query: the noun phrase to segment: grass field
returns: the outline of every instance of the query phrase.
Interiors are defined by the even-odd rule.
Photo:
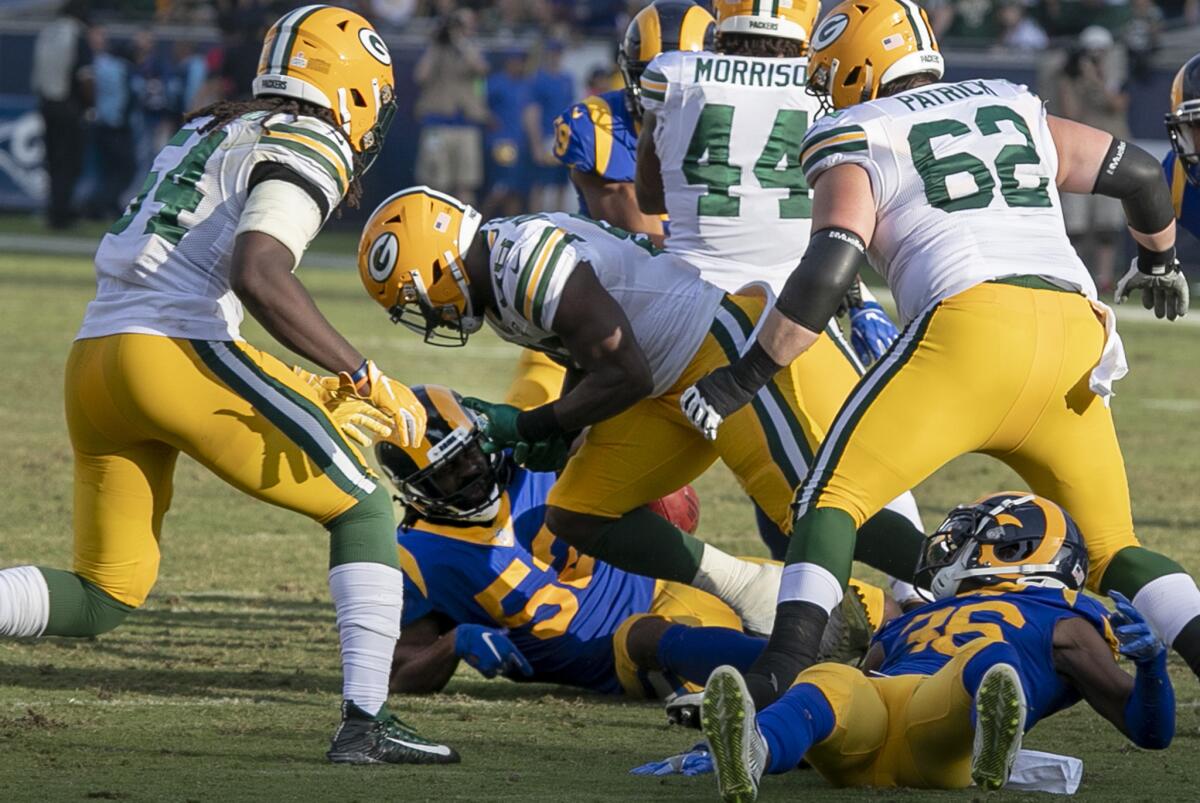
[[[0,800],[226,801],[231,800],[701,800],[715,797],[712,778],[643,779],[626,774],[631,766],[685,749],[696,737],[666,727],[659,708],[549,687],[484,681],[464,665],[442,696],[392,700],[392,707],[423,730],[457,746],[464,763],[446,768],[347,768],[325,764],[323,754],[337,719],[340,683],[337,643],[325,582],[327,546],[321,527],[239,496],[185,458],[179,462],[174,505],[166,520],[161,577],[147,605],[118,630],[99,639],[0,643]],[[0,452],[7,457],[1,481],[0,566],[33,563],[68,567],[71,547],[71,457],[62,414],[61,374],[70,341],[94,286],[87,260],[0,254],[0,342],[4,348],[7,390],[0,399]],[[1200,571],[1200,381],[1197,377],[1200,327],[1131,320],[1123,325],[1134,373],[1120,384],[1115,408],[1126,451],[1139,530],[1145,541]],[[1197,683],[1181,664],[1172,663],[1180,700],[1176,744],[1165,754],[1135,750],[1095,714],[1079,706],[1038,727],[1026,744],[1085,758],[1084,796],[1112,801],[1197,799],[1200,777]],[[461,352],[434,351],[386,321],[347,272],[311,272],[304,275],[327,314],[349,337],[401,380],[441,382],[485,398],[503,392],[516,351],[485,334]],[[700,479],[703,537],[737,552],[760,552],[748,507],[728,474],[718,467]],[[956,461],[916,490],[928,524],[954,504],[1017,482],[1004,468],[981,457]],[[768,779],[762,799],[976,799],[982,795],[833,791],[809,772]],[[255,325],[248,325],[247,339],[283,355]]]

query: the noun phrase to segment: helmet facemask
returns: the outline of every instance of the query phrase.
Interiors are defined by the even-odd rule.
[[[395,92],[390,84],[379,85],[378,81],[372,81],[372,88],[375,94],[375,103],[377,111],[375,123],[362,137],[362,147],[358,157],[358,175],[364,175],[374,163],[382,149],[383,142],[396,113]]]
[[[1183,103],[1182,107],[1174,113],[1167,114],[1165,119],[1170,141],[1179,161],[1183,164],[1188,181],[1194,186],[1200,187],[1200,145],[1197,141],[1197,134],[1200,130],[1200,99]]]
[[[482,450],[483,437],[478,427],[460,426],[428,450],[429,466],[406,477],[400,475],[382,459],[381,468],[396,487],[403,503],[425,517],[468,523],[485,523],[493,521],[500,511],[505,458],[501,453],[487,455]]]

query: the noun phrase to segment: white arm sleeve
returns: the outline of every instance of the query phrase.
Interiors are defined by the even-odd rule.
[[[294,256],[293,271],[299,262],[309,244],[319,231],[323,223],[321,213],[316,203],[303,189],[287,181],[269,180],[256,185],[249,194],[238,225],[235,236],[250,231],[262,232],[276,239],[288,248]]]

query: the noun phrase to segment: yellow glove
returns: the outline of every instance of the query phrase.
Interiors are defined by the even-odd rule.
[[[341,382],[338,377],[325,377],[314,374],[298,366],[293,366],[293,371],[316,391],[317,396],[341,432],[352,441],[364,448],[369,448],[377,441],[391,437],[393,433],[392,419],[369,402],[352,395],[348,395],[340,391]]]
[[[408,387],[389,378],[380,371],[372,360],[365,363],[365,375],[356,383],[348,373],[342,372],[337,376],[340,382],[339,393],[368,403],[387,417],[393,431],[390,440],[403,447],[416,445],[424,438],[427,421],[425,408]]]

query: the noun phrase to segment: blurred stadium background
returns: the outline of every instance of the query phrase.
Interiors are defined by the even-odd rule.
[[[83,254],[136,191],[154,155],[186,114],[214,100],[248,95],[265,29],[280,13],[305,3],[256,0],[0,0],[0,248],[47,247]],[[374,21],[392,48],[400,108],[379,161],[367,177],[364,204],[331,223],[349,234],[387,192],[422,179],[473,200],[486,215],[576,207],[565,172],[553,159],[553,118],[571,102],[622,85],[614,66],[614,51],[628,20],[649,0],[341,0]],[[948,54],[949,78],[1002,77],[1032,86],[1052,110],[1135,139],[1160,157],[1168,148],[1163,122],[1172,77],[1200,42],[1200,0],[930,0],[924,4]],[[1131,247],[1119,217],[1081,202],[1068,216],[1078,246],[1104,288]],[[1194,271],[1200,255],[1197,243],[1182,235],[1181,253]],[[50,173],[58,170],[58,207],[49,210]],[[60,134],[46,153],[46,118]]]

